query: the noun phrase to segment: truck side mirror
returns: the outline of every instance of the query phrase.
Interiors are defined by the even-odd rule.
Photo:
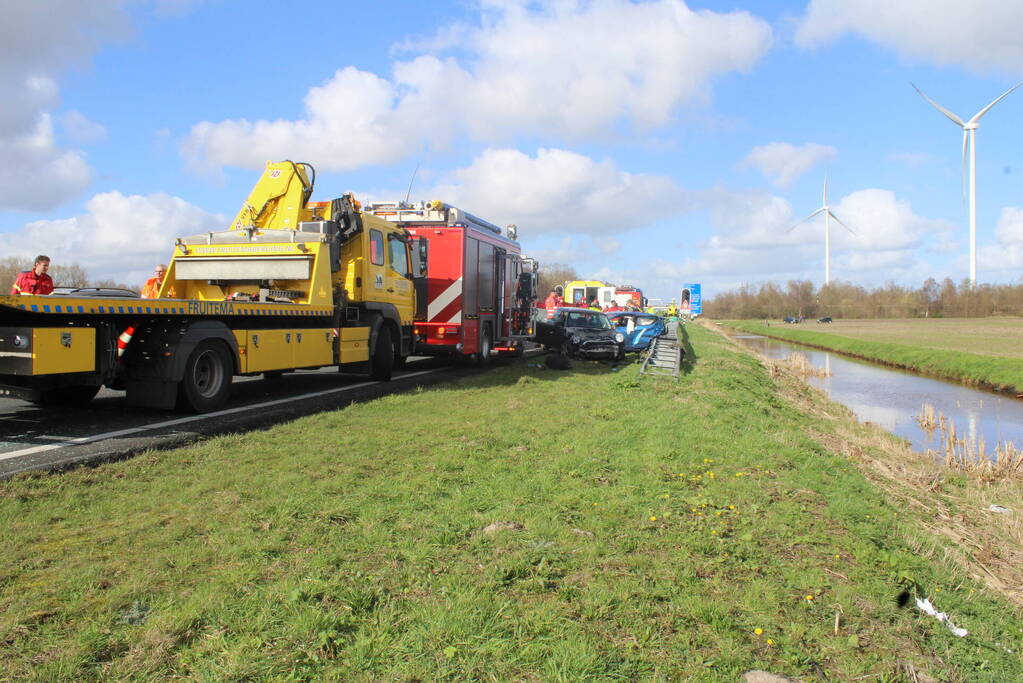
[[[416,269],[417,277],[424,277],[427,275],[428,255],[428,241],[424,238],[419,238],[417,241],[418,244]]]

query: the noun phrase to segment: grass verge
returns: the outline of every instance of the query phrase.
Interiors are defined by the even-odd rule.
[[[833,406],[820,406],[791,378],[776,376],[720,335],[692,325],[685,375],[678,382],[638,377],[635,364],[613,374],[603,365],[579,364],[568,374],[547,370],[526,359],[450,386],[390,397],[299,420],[264,432],[217,438],[189,448],[54,476],[29,476],[5,482],[0,493],[0,678],[52,680],[201,678],[218,680],[655,679],[734,682],[746,670],[759,668],[809,679],[909,681],[922,672],[950,681],[1004,681],[1022,678],[1023,619],[1014,604],[972,576],[971,566],[944,552],[939,532],[924,525],[930,511],[905,503],[849,456],[880,453],[875,436]],[[939,622],[897,599],[927,595],[971,635],[957,639]]]
[[[927,347],[925,340],[916,346],[859,339],[843,336],[839,333],[811,331],[788,326],[774,325],[766,327],[762,321],[722,321],[722,324],[736,330],[799,343],[933,376],[957,381],[1005,393],[1017,394],[1023,391],[1023,359],[979,354]]]

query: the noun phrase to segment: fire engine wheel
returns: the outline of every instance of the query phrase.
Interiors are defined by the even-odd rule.
[[[394,365],[395,353],[391,331],[387,325],[382,325],[378,332],[375,346],[372,353],[370,378],[377,381],[387,381],[391,379]]]
[[[475,362],[478,367],[486,367],[490,362],[490,358],[492,347],[489,329],[485,329],[480,333],[479,350],[475,356]]]
[[[199,413],[214,411],[219,408],[226,402],[230,392],[232,373],[231,361],[222,344],[207,340],[198,344],[189,356],[186,362],[184,375],[179,385],[178,396],[178,408]]]
[[[87,405],[96,395],[102,387],[98,386],[83,385],[43,391],[39,399],[32,402],[38,405],[53,406],[72,406],[81,407]]]

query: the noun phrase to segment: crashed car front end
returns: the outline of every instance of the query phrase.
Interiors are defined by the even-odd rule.
[[[581,359],[592,360],[610,360],[621,358],[624,352],[623,341],[620,334],[608,333],[596,335],[576,332],[570,337],[565,345],[565,351],[569,356]]]

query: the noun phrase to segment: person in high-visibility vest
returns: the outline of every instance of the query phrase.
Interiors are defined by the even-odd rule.
[[[559,307],[558,298],[555,290],[551,290],[545,301],[544,306],[547,312],[546,317],[549,319],[553,318],[554,312]]]
[[[47,273],[51,260],[47,255],[38,255],[35,260],[33,268],[18,275],[10,291],[10,295],[47,295],[52,293],[54,288],[53,281]]]
[[[154,271],[154,277],[149,278],[142,289],[141,298],[150,299],[158,298],[161,286],[166,273],[167,266],[164,264],[158,264]],[[175,298],[175,293],[172,286],[167,293],[170,298]]]

